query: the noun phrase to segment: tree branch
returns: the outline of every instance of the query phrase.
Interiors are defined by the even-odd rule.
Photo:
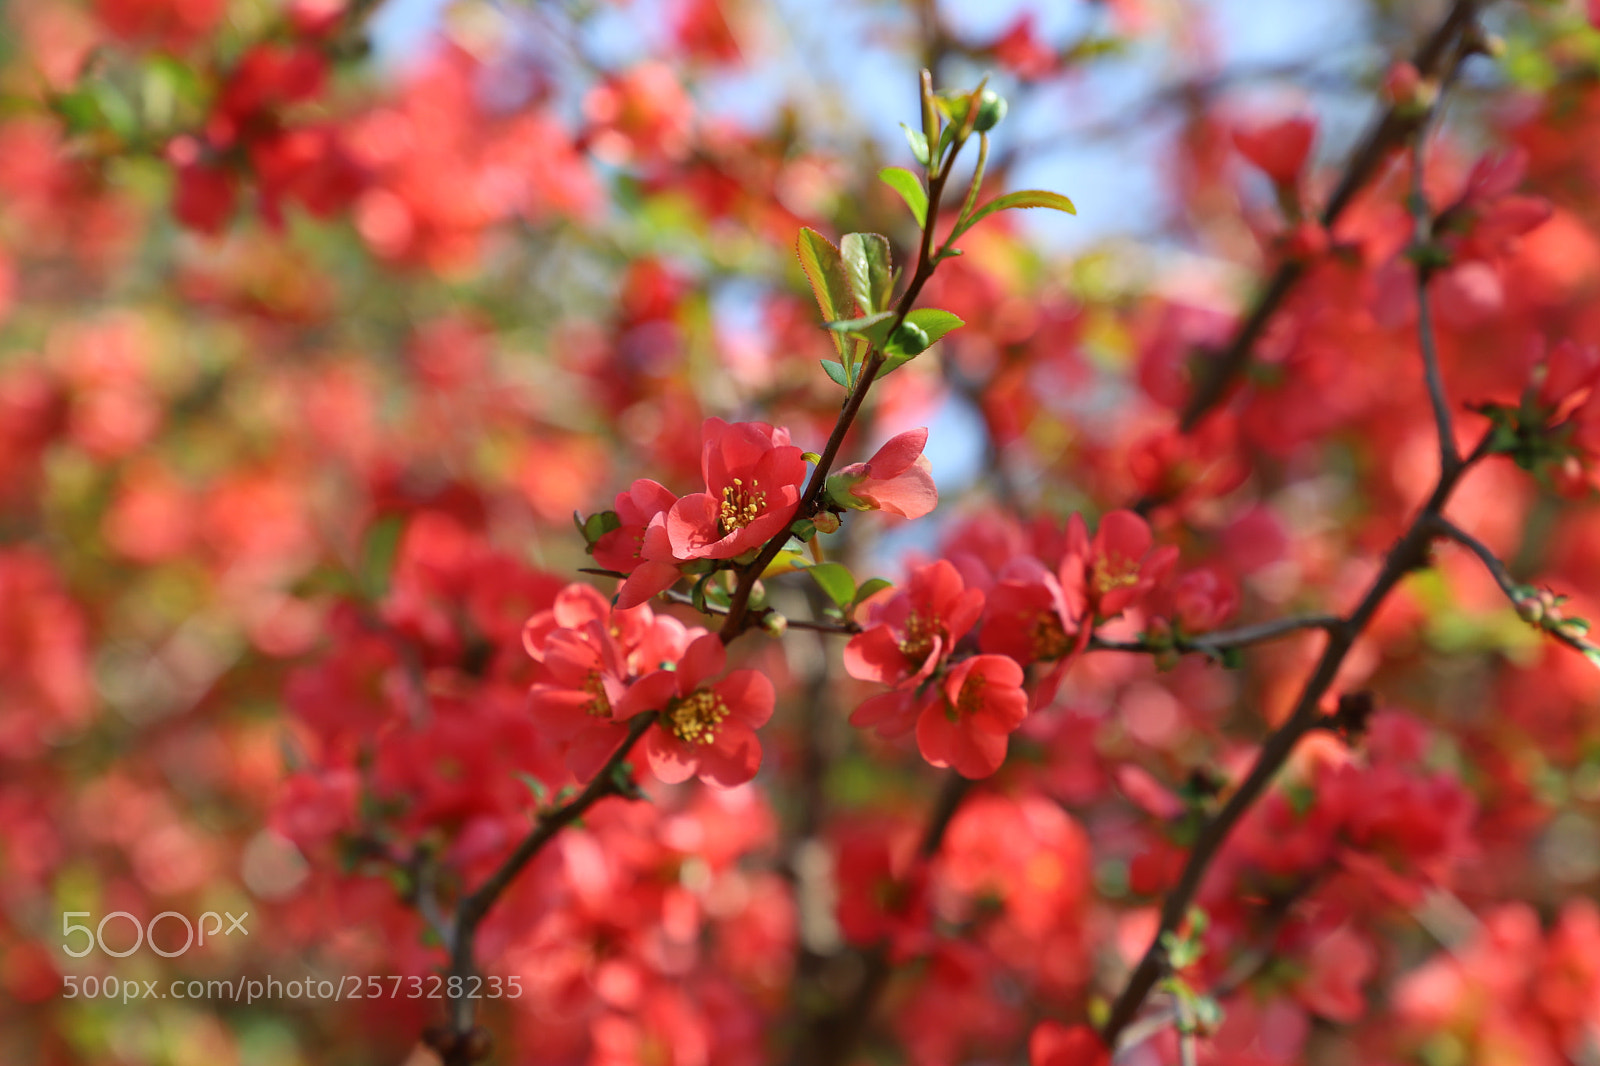
[[[816,513],[829,475],[846,435],[885,362],[883,352],[873,349],[848,397],[802,495],[796,518],[810,518]],[[928,280],[937,269],[938,257],[934,253],[933,244],[942,196],[955,160],[966,138],[959,131],[939,171],[928,178],[927,205],[916,268],[897,304],[890,334],[904,322]],[[719,635],[726,645],[749,627],[748,603],[756,582],[790,537],[787,528],[774,536],[742,571]],[[924,107],[932,96],[932,76],[926,68],[921,75]],[[969,134],[979,101],[975,93],[963,129]]]
[[[474,943],[478,928],[502,894],[528,864],[557,833],[580,818],[599,801],[610,796],[638,798],[637,786],[622,770],[623,763],[646,730],[657,720],[655,712],[634,716],[622,743],[578,796],[562,806],[540,814],[533,829],[493,874],[475,891],[459,901],[456,911],[452,949],[451,977],[459,977],[463,985],[475,974]],[[453,1000],[449,1045],[437,1048],[446,1066],[470,1066],[482,1058],[481,1050],[472,1039],[475,1000],[462,996]]]
[[[1175,641],[1171,647],[1179,652],[1197,652],[1213,654],[1229,649],[1267,642],[1309,630],[1330,630],[1341,624],[1341,619],[1333,616],[1320,615],[1314,616],[1284,618],[1228,630],[1220,630]],[[1091,637],[1087,650],[1141,653],[1157,653],[1167,649],[1141,641],[1115,641]]]
[[[1505,564],[1483,543],[1439,514],[1433,518],[1433,528],[1438,535],[1449,539],[1466,548],[1476,555],[1510,602],[1521,614],[1539,606],[1539,598],[1514,580]],[[1562,625],[1559,618],[1546,622],[1542,610],[1529,621],[1563,644],[1600,662],[1600,646],[1588,640],[1579,632]]]
[[[1268,323],[1306,272],[1305,262],[1294,258],[1281,264],[1228,345],[1206,368],[1179,420],[1184,432],[1192,431],[1212,408],[1219,404],[1250,363],[1254,348]],[[1418,120],[1393,103],[1381,112],[1348,162],[1345,171],[1319,218],[1324,228],[1331,229],[1360,190],[1373,179],[1392,150],[1401,145]],[[1455,0],[1447,14],[1414,55],[1412,62],[1423,78],[1449,78],[1469,50],[1459,45],[1473,31],[1480,0]]]

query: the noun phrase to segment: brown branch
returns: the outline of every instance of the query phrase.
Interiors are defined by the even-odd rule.
[[[1451,540],[1471,551],[1481,562],[1511,603],[1522,613],[1538,606],[1539,597],[1536,591],[1518,585],[1503,562],[1483,543],[1439,514],[1433,518],[1433,528],[1437,535]],[[1600,663],[1600,646],[1588,640],[1577,630],[1564,626],[1559,618],[1546,618],[1540,613],[1530,622],[1558,641]]]
[[[837,622],[818,620],[796,619],[782,615],[784,628],[812,631],[825,634],[852,635],[861,632],[861,626],[853,621]],[[703,608],[696,605],[691,595],[673,589],[660,594],[673,603],[692,607],[706,614],[719,617],[726,617],[730,609],[709,603],[705,604]],[[760,625],[766,618],[777,614],[771,607],[747,612],[751,625]]]
[[[621,769],[633,747],[656,720],[655,712],[634,716],[622,743],[578,796],[558,808],[540,814],[533,829],[493,874],[476,890],[458,901],[453,930],[451,977],[460,977],[462,986],[475,974],[474,943],[478,928],[506,889],[551,839],[604,798],[615,796],[638,799],[637,785]],[[474,1039],[475,1000],[462,996],[453,1000],[451,1022],[444,1047],[436,1047],[447,1066],[471,1066],[482,1059],[486,1047],[481,1039]]]
[[[895,317],[889,330],[890,336],[906,319],[925,285],[936,271],[940,255],[934,254],[933,243],[942,197],[955,160],[976,121],[979,94],[974,92],[967,115],[937,173],[929,176],[927,195],[928,200],[915,271],[895,307]],[[802,495],[796,516],[807,519],[817,513],[828,475],[868,393],[886,361],[883,352],[873,348],[844,405]],[[753,562],[744,567],[719,634],[725,645],[749,628],[748,605],[755,583],[791,536],[787,528],[774,536],[761,550]],[[926,68],[920,75],[925,110],[932,97],[932,76]],[[936,140],[928,146],[931,152],[936,149]]]
[[[789,1061],[794,1066],[831,1066],[851,1060],[853,1049],[864,1033],[867,1025],[893,974],[893,965],[887,944],[878,944],[862,954],[860,975],[849,998],[835,1009],[804,1022]],[[959,806],[975,784],[951,770],[946,776],[920,840],[909,878],[937,855]]]
[[[1438,532],[1434,524],[1463,474],[1488,453],[1483,443],[1454,469],[1441,470],[1434,488],[1415,520],[1386,555],[1383,567],[1355,609],[1327,630],[1329,639],[1313,671],[1303,688],[1288,719],[1266,739],[1247,775],[1222,808],[1204,824],[1186,862],[1178,884],[1164,901],[1157,933],[1116,1000],[1101,1034],[1107,1045],[1114,1047],[1161,975],[1165,962],[1160,935],[1179,930],[1211,864],[1232,830],[1272,782],[1301,738],[1324,724],[1320,703],[1332,686],[1345,657],[1390,592],[1406,574],[1427,564],[1429,543]]]
[[[1177,640],[1170,646],[1175,651],[1214,654],[1227,650],[1267,642],[1310,630],[1331,630],[1342,623],[1336,616],[1319,616],[1291,617],[1228,630],[1221,630]],[[1111,651],[1137,653],[1158,653],[1167,649],[1141,641],[1113,641],[1092,636],[1087,647],[1090,651]]]
[[[1256,342],[1306,271],[1305,262],[1293,258],[1280,265],[1232,339],[1204,372],[1180,418],[1181,428],[1188,433],[1222,400],[1249,365]],[[1348,162],[1342,176],[1319,217],[1324,228],[1331,229],[1361,189],[1374,178],[1392,151],[1401,145],[1418,123],[1418,116],[1393,103],[1381,112]],[[1483,0],[1455,0],[1447,14],[1414,54],[1412,63],[1424,79],[1448,80],[1471,49],[1462,45],[1475,35],[1476,15]]]

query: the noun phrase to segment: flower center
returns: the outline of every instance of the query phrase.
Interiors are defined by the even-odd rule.
[[[726,535],[747,526],[757,518],[765,507],[767,498],[765,493],[759,490],[759,483],[753,478],[748,487],[738,478],[734,478],[731,485],[723,488],[719,519],[721,531]]]
[[[983,694],[988,682],[985,676],[974,671],[964,681],[955,708],[958,718],[964,718],[978,711],[983,705]]]
[[[591,698],[584,706],[584,710],[587,715],[598,718],[610,718],[613,713],[599,671],[590,671],[583,684],[583,691],[589,693]]]
[[[728,717],[729,711],[726,705],[713,691],[701,689],[684,698],[671,700],[664,713],[665,721],[673,734],[683,741],[694,744],[710,744],[715,740],[718,726]]]
[[[1069,650],[1071,642],[1056,612],[1047,610],[1039,612],[1032,630],[1032,650],[1035,658],[1042,661],[1059,659]]]
[[[1111,556],[1103,556],[1096,559],[1092,567],[1091,584],[1097,594],[1103,596],[1116,589],[1137,586],[1139,579],[1140,565],[1138,561]]]
[[[919,666],[925,661],[932,650],[936,639],[947,640],[947,633],[942,623],[937,619],[929,620],[917,611],[913,611],[907,619],[904,637],[899,644],[900,649],[910,662]]]

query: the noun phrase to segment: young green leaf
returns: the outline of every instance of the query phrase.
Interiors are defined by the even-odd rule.
[[[912,129],[904,123],[899,123],[905,132],[906,138],[913,156],[917,162],[925,167],[929,165],[928,144],[927,134]]]
[[[822,235],[808,228],[802,228],[796,242],[798,257],[816,298],[824,321],[834,321],[848,316],[854,308],[849,285],[839,250]],[[835,336],[835,344],[842,359],[849,359],[848,342],[843,336]]]
[[[952,313],[944,310],[933,308],[920,308],[912,311],[907,315],[907,321],[919,327],[927,334],[930,344],[938,342],[943,336],[964,325],[964,321]]]
[[[374,522],[367,530],[361,545],[358,581],[360,589],[369,600],[376,601],[387,595],[391,576],[397,555],[404,523],[398,516],[391,515]]]
[[[891,582],[882,578],[874,578],[862,583],[856,591],[854,598],[850,606],[854,607],[859,605],[879,591],[893,586]]]
[[[848,334],[861,337],[873,345],[881,347],[888,335],[896,317],[893,311],[884,311],[876,314],[826,323],[826,328],[840,334]]]
[[[820,363],[830,379],[842,387],[849,388],[848,376],[842,364],[838,362],[824,359]]]
[[[1070,199],[1059,194],[1041,190],[1024,190],[1000,196],[975,211],[956,228],[949,239],[954,240],[984,218],[999,211],[1014,208],[1048,208],[1076,215],[1076,210]]]
[[[840,251],[850,287],[863,314],[870,315],[884,311],[888,305],[892,275],[891,254],[888,239],[881,235],[872,233],[849,233],[841,239]]]
[[[807,571],[826,595],[841,607],[852,603],[856,593],[856,586],[854,578],[849,569],[841,564],[828,562],[809,567]]]
[[[879,177],[905,201],[919,227],[925,225],[927,206],[927,197],[920,180],[909,171],[898,167],[889,167],[879,171]]]

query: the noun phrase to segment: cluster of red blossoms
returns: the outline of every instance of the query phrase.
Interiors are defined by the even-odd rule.
[[[1156,546],[1148,523],[1130,511],[1107,513],[1092,538],[1082,515],[1072,514],[1063,531],[1047,525],[1033,528],[1026,550],[1015,552],[999,545],[982,522],[961,528],[946,547],[944,559],[912,568],[905,588],[868,605],[868,627],[848,643],[843,660],[851,677],[890,686],[860,704],[851,722],[891,739],[915,732],[919,749],[926,761],[975,779],[993,774],[1006,758],[1007,737],[1021,726],[1030,709],[1052,704],[1067,668],[1087,647],[1098,626],[1128,616],[1140,616],[1135,631],[1154,646],[1171,647],[1176,640],[1206,632],[1227,618],[1238,602],[1237,590],[1210,567],[1176,575],[1177,548]],[[1029,686],[1026,673],[1033,667],[1047,667]]]
[[[656,616],[648,606],[613,610],[600,593],[588,585],[574,584],[562,591],[553,607],[532,617],[523,634],[528,654],[546,666],[552,680],[532,686],[529,706],[541,728],[562,751],[568,768],[580,779],[591,779],[624,738],[630,718],[659,709],[660,715],[643,744],[652,771],[664,782],[677,783],[697,775],[706,782],[730,788],[754,778],[762,754],[754,731],[771,717],[776,699],[771,681],[756,670],[739,670],[713,681],[726,670],[726,650],[718,637],[665,616]]]
[[[615,500],[615,525],[595,542],[593,554],[601,565],[626,576],[616,602],[620,608],[634,607],[673,586],[688,568],[702,560],[734,560],[751,554],[794,522],[799,512],[806,471],[804,452],[791,443],[789,431],[760,422],[732,423],[714,417],[704,422],[702,464],[706,490],[679,498],[654,480],[639,479]],[[843,468],[829,483],[830,503],[834,509],[880,509],[907,518],[922,517],[938,503],[928,461],[922,455],[927,429],[918,429],[897,435],[868,461]]]

